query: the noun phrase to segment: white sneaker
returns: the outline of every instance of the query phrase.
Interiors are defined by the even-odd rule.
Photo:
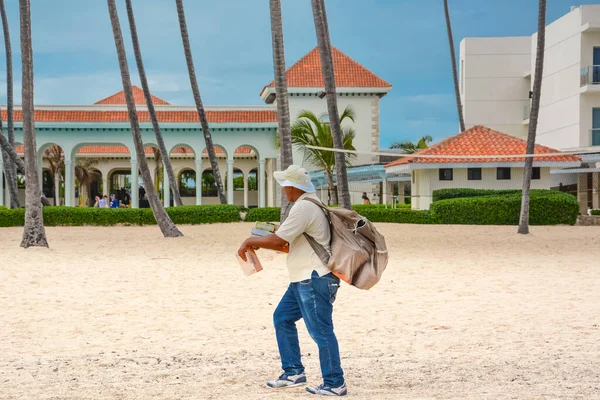
[[[284,388],[295,387],[303,385],[307,383],[306,375],[304,373],[296,375],[286,375],[284,372],[278,379],[269,381],[267,382],[267,386],[271,388],[277,388],[275,389]]]
[[[306,391],[312,394],[326,396],[347,396],[347,387],[345,383],[342,386],[335,388],[330,387],[323,384],[316,387],[306,387]]]

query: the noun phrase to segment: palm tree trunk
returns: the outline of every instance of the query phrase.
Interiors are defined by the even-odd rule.
[[[546,0],[539,0],[538,27],[538,31],[536,57],[533,88],[532,103],[530,114],[530,119],[527,142],[526,154],[534,154],[535,148],[536,133],[540,104],[545,44],[546,10]],[[522,201],[518,233],[525,234],[529,234],[529,216],[530,194],[531,181],[533,164],[533,157],[527,157],[525,161],[522,194]]]
[[[290,116],[286,75],[286,68],[284,46],[281,5],[280,0],[270,0],[270,11],[273,55],[274,75],[276,94],[276,100],[278,119],[278,129],[279,137],[281,169],[285,171],[293,162]],[[282,190],[280,221],[284,222],[289,212],[290,204]]]
[[[325,7],[324,0],[312,0],[312,4],[314,20],[317,36],[323,75],[330,123],[335,148],[340,149],[344,149],[341,126],[337,104],[337,100],[331,44]],[[340,202],[340,206],[349,210],[351,209],[351,204],[348,183],[346,168],[346,158],[344,153],[340,152],[335,152],[336,170],[336,175]]]
[[[21,246],[27,248],[31,246],[42,247],[48,247],[44,225],[41,199],[42,195],[38,175],[38,160],[34,121],[34,103],[33,58],[31,31],[30,0],[19,0],[20,10],[20,28],[22,63],[22,104],[23,138],[25,153],[26,197],[25,223]]]
[[[162,158],[174,197],[175,205],[179,206],[183,205],[170,159],[170,153],[167,151],[159,124],[157,118],[150,91],[141,54],[134,14],[131,0],[126,0],[127,11],[135,57],[138,71],[148,110],[159,149],[164,156]]]
[[[444,0],[445,17],[448,37],[450,50],[452,70],[454,82],[454,87],[456,99],[458,116],[459,120],[460,128],[461,132],[465,131],[465,127],[462,104],[460,94],[458,75],[457,71],[456,58],[453,37],[451,24],[448,5],[448,0]]]
[[[328,205],[337,204],[335,205],[339,204],[338,202],[338,198],[336,189],[334,184],[332,171],[330,171],[326,170],[326,172],[328,180]]]
[[[207,151],[221,204],[227,204],[227,199],[223,184],[209,127],[206,115],[201,98],[199,89],[195,73],[195,69],[192,55],[184,9],[182,0],[176,0],[177,10],[187,66],[192,90],[204,137]]]
[[[10,37],[10,33],[4,0],[0,0],[0,11],[3,27],[6,56],[7,80],[7,120],[8,140],[11,146],[15,147],[13,108],[13,98],[12,53]],[[6,180],[10,196],[10,204],[11,208],[20,208],[18,197],[17,175],[16,166],[8,159],[7,154],[3,154],[5,170],[10,172],[6,175]]]
[[[176,226],[172,221],[158,198],[157,194],[153,187],[152,179],[146,158],[139,125],[135,104],[133,97],[132,88],[120,24],[116,7],[115,0],[107,0],[108,6],[120,68],[122,80],[128,111],[132,134],[138,160],[139,166],[149,202],[155,218],[162,232],[165,237],[176,237],[183,236]]]

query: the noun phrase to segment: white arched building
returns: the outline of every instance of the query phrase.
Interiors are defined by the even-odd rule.
[[[88,204],[94,195],[127,192],[123,201],[130,202],[132,207],[140,206],[140,179],[132,179],[131,172],[138,170],[138,161],[134,149],[123,91],[89,105],[36,105],[35,118],[41,182],[48,199],[59,198],[61,203],[68,206]],[[261,91],[260,96],[267,104],[263,106],[233,106],[205,107],[214,143],[217,148],[220,169],[227,191],[228,203],[249,207],[277,206],[279,197],[272,175],[278,164],[278,150],[276,146],[277,121],[275,88],[272,82]],[[163,134],[181,190],[185,204],[216,204],[218,199],[211,183],[211,168],[206,155],[204,141],[195,106],[175,106],[153,95],[155,106]],[[392,86],[337,49],[333,48],[335,74],[340,111],[350,104],[355,109],[356,117],[352,127],[356,130],[355,147],[360,151],[379,151],[379,102]],[[317,95],[324,90],[318,49],[315,48],[287,70],[290,111],[292,122],[301,110],[309,110],[318,115],[327,115],[326,100]],[[161,163],[155,158],[155,140],[142,90],[134,86],[134,95],[148,162],[152,170]],[[86,198],[80,197],[76,181],[77,173],[86,169],[94,171]],[[171,205],[168,179],[164,178],[154,182],[162,193],[165,205]],[[15,134],[18,142],[22,141],[20,106],[15,108]],[[0,205],[9,203],[6,185],[2,178],[0,189]],[[61,171],[55,175],[56,152],[63,154]],[[353,193],[353,202],[360,202],[361,185]],[[295,152],[294,163],[303,164],[302,154]],[[6,107],[2,107],[2,119],[6,121]],[[54,177],[61,178],[58,185]],[[16,150],[22,153],[22,145]]]

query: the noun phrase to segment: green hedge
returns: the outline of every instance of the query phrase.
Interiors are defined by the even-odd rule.
[[[447,224],[498,225],[518,225],[521,205],[521,194],[519,190],[516,194],[501,196],[489,196],[458,198],[437,201],[431,204],[430,211],[430,216],[435,223]],[[555,191],[543,190],[532,190],[530,198],[530,225],[557,225],[562,224],[575,225],[579,211],[579,206],[575,197],[569,194]]]
[[[244,221],[249,222],[280,222],[280,207],[269,207],[267,208],[255,208],[249,209],[244,220]]]
[[[127,225],[156,225],[151,209],[134,209],[128,208],[110,209],[67,207],[44,207],[44,225],[49,226],[107,226],[120,224]],[[167,208],[167,212],[175,224],[200,224],[226,222],[236,222],[240,220],[239,207],[230,205],[208,205],[206,206],[187,206]],[[0,209],[0,227],[23,226],[25,210],[21,209]]]
[[[591,211],[591,214],[594,215],[599,215],[600,217],[600,209],[595,209]]]
[[[477,197],[486,196],[497,196],[514,195],[522,193],[520,190],[497,190],[477,189],[457,188],[455,189],[442,189],[433,191],[433,195],[432,200],[433,202],[450,199],[459,198]]]

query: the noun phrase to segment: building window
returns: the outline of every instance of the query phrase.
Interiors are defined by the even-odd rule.
[[[497,169],[497,180],[510,180],[511,178],[511,168],[507,167],[500,167],[498,168]]]
[[[540,180],[541,178],[541,171],[540,167],[533,167],[532,172],[532,180]]]
[[[439,180],[442,181],[452,181],[453,179],[453,169],[449,168],[441,168],[443,169],[439,169]]]
[[[593,146],[600,146],[600,108],[593,108],[592,111],[592,136],[591,141]]]
[[[468,180],[482,180],[482,169],[480,168],[468,168]]]

